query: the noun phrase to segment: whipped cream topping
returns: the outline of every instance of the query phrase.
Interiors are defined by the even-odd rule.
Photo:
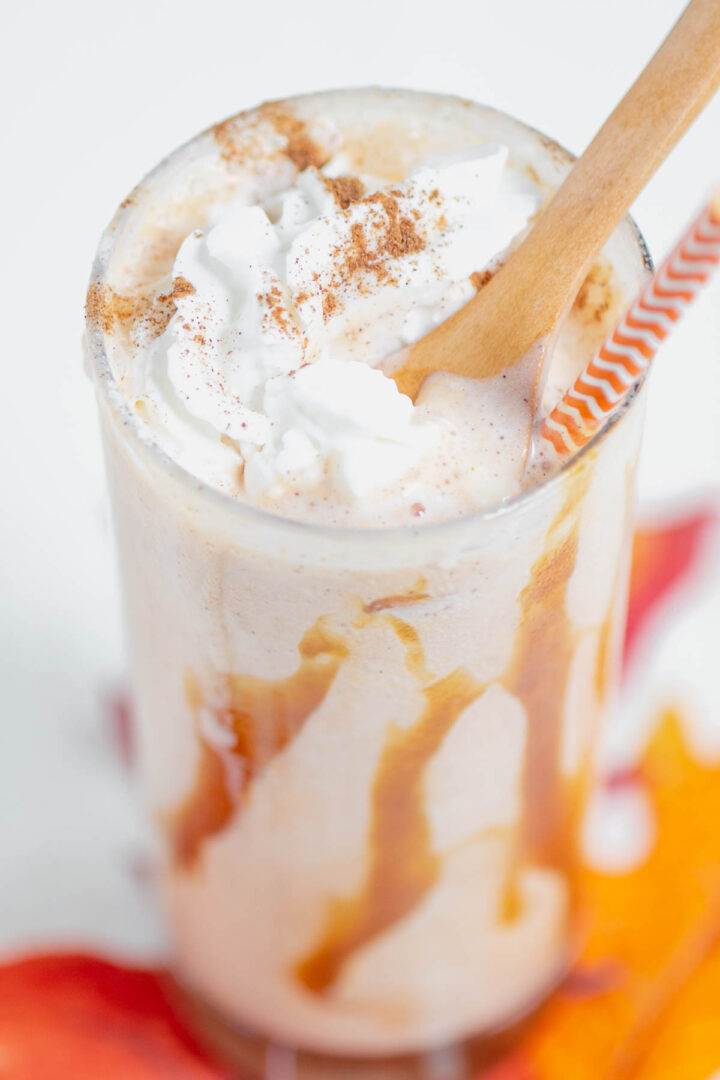
[[[430,458],[447,457],[442,448],[456,433],[457,417],[433,403],[433,394],[423,392],[415,406],[379,367],[385,359],[423,335],[467,301],[477,288],[472,276],[493,264],[524,228],[539,204],[539,192],[528,180],[508,168],[506,147],[486,145],[427,158],[403,183],[388,184],[371,177],[349,177],[341,155],[321,169],[304,169],[289,189],[253,204],[243,194],[214,211],[206,228],[192,232],[181,245],[172,272],[176,310],[165,331],[146,346],[135,389],[173,445],[170,451],[191,471],[257,501],[273,503],[295,494],[319,493],[341,505],[375,498],[400,483],[406,502],[424,494],[417,478],[427,472]],[[486,461],[470,460],[475,496]]]

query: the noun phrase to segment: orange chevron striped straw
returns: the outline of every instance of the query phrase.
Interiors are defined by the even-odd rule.
[[[720,186],[659,268],[646,282],[635,300],[596,354],[540,427],[540,439],[551,444],[560,457],[567,458],[587,443],[610,415],[639,385],[660,345],[720,264]]]

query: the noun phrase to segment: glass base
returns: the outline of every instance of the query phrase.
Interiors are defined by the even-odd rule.
[[[239,1080],[482,1080],[483,1072],[502,1061],[517,1046],[530,1022],[538,1014],[536,1009],[528,1010],[521,1019],[495,1033],[413,1055],[381,1058],[345,1058],[297,1050],[271,1042],[267,1038],[244,1030],[230,1023],[215,1009],[189,990],[174,981],[171,990],[174,1003],[200,1043]]]

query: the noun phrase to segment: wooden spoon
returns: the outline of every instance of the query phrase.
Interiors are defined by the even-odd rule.
[[[522,243],[481,290],[466,305],[403,353],[400,370],[390,371],[400,390],[414,399],[423,380],[432,372],[443,371],[478,378],[487,378],[500,373],[521,357],[529,357],[533,397],[537,393],[545,354],[559,324],[569,310],[598,253],[642,189],[720,84],[720,0],[692,0],[666,40],[583,154]]]

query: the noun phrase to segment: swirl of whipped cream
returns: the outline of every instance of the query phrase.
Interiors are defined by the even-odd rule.
[[[167,426],[181,442],[221,441],[243,459],[243,488],[250,498],[276,498],[291,490],[329,486],[342,501],[360,499],[421,467],[449,422],[416,407],[377,366],[384,358],[423,335],[467,301],[476,289],[471,276],[493,263],[520,233],[538,206],[538,191],[507,167],[507,149],[494,144],[430,157],[403,182],[394,184],[343,175],[343,160],[334,158],[323,170],[305,169],[290,189],[251,206],[242,196],[217,209],[206,231],[194,231],[183,242],[173,267],[175,314],[152,348],[145,376],[149,399],[162,404]]]

